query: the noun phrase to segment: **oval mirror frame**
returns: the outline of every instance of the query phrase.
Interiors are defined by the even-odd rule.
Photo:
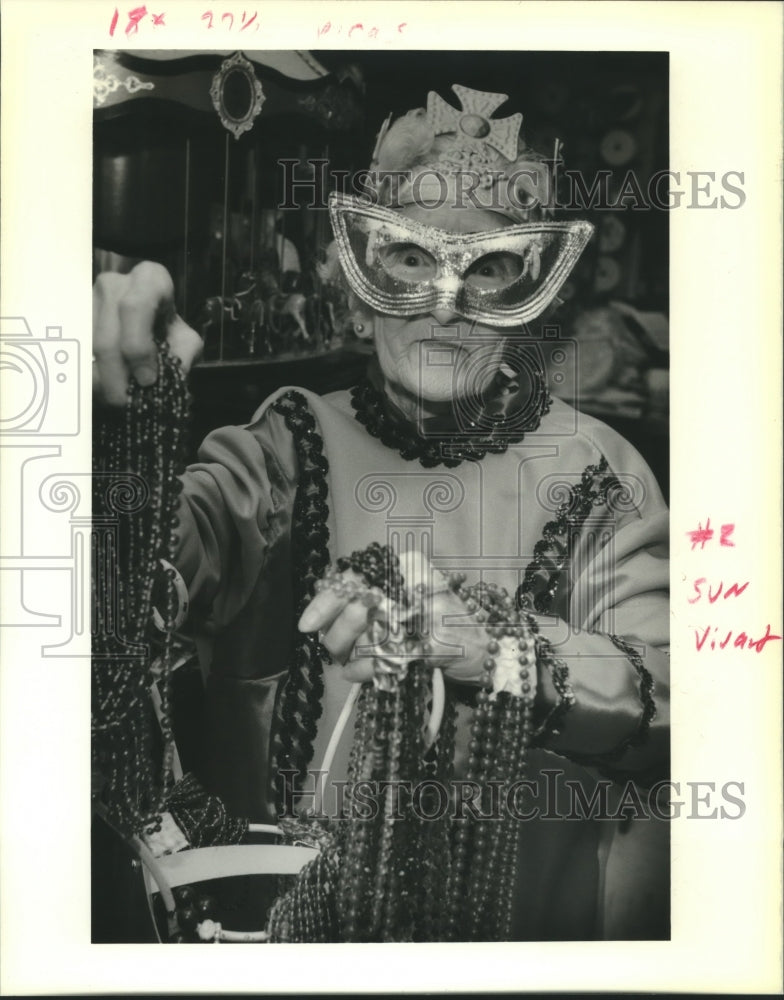
[[[213,78],[210,93],[213,105],[223,125],[237,139],[245,132],[251,129],[262,108],[265,98],[261,84],[257,78],[252,64],[239,50],[224,61]]]

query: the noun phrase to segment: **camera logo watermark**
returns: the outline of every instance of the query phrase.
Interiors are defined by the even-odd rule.
[[[34,337],[24,317],[0,318],[0,435],[72,436],[79,433],[79,344],[77,340],[63,338],[61,326],[48,326],[43,338]]]
[[[5,483],[0,578],[3,595],[2,626],[32,629],[35,636],[41,628],[58,632],[40,649],[44,656],[89,656],[88,586],[89,582],[91,494],[89,474],[52,470],[63,465],[63,454],[80,434],[80,346],[77,340],[65,337],[60,326],[47,326],[42,337],[34,335],[25,317],[0,317],[0,451]]]

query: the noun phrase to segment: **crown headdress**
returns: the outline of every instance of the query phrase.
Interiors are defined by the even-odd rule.
[[[495,110],[508,100],[508,95],[478,91],[458,85],[453,85],[452,89],[461,102],[461,111],[456,110],[435,92],[430,92],[428,96],[427,117],[435,135],[453,133],[460,136],[464,145],[477,147],[481,144],[492,147],[510,161],[517,158],[518,140],[523,118],[519,112],[505,119],[490,119]]]
[[[428,95],[427,108],[410,111],[392,124],[390,115],[378,135],[371,165],[371,188],[380,204],[390,206],[415,203],[432,204],[449,196],[470,198],[470,202],[519,222],[551,214],[554,167],[561,149],[558,142],[551,161],[526,146],[520,134],[523,117],[520,112],[504,118],[493,118],[495,111],[508,100],[508,95],[475,90],[459,85],[451,88],[461,102],[458,110],[433,91]]]

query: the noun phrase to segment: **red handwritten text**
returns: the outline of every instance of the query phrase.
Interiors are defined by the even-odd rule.
[[[713,587],[708,583],[707,597],[710,603],[715,603],[723,593],[725,600],[731,597],[740,597],[748,586],[748,581],[741,585],[734,583],[724,591],[724,585],[722,580],[714,592]],[[691,604],[697,603],[703,596],[702,586],[707,583],[706,578],[702,577],[694,580],[693,585],[696,596],[688,599]]]
[[[754,650],[758,653],[762,652],[768,642],[782,639],[782,635],[772,634],[768,623],[764,636],[755,640],[744,631],[738,632],[733,640],[733,630],[729,630],[722,640],[717,638],[721,634],[715,626],[707,626],[700,635],[700,629],[695,629],[695,639],[697,651],[708,649],[712,650],[729,648]],[[706,645],[708,638],[712,635],[710,642]]]
[[[259,27],[258,16],[258,12],[242,10],[241,18],[237,16],[236,21],[237,27],[239,32],[245,31],[253,26],[254,31],[258,31]],[[231,31],[235,26],[235,14],[231,11],[220,14],[219,26]],[[205,24],[208,29],[212,29],[215,25],[216,16],[212,10],[207,10],[201,15],[201,19]]]
[[[780,641],[783,637],[772,632],[770,624],[766,624],[764,635],[756,632],[758,638],[744,630],[730,629],[716,624],[694,628],[696,651],[707,651],[745,649],[761,653],[770,642]],[[731,598],[735,601],[742,598],[750,585],[750,581],[732,583],[726,586],[723,580],[713,583],[709,582],[706,577],[697,577],[692,580],[693,596],[686,597],[689,604],[696,604],[705,599],[713,606],[721,597],[725,602]],[[714,540],[716,534],[708,518],[703,526],[701,521],[696,528],[686,533],[690,537],[692,552],[698,547],[701,552],[706,545]],[[721,524],[718,540],[720,546],[736,547],[730,537],[734,531],[734,523]]]
[[[369,40],[378,38],[380,34],[380,29],[378,25],[360,22],[355,22],[351,24],[334,24],[330,21],[326,21],[317,27],[317,38],[328,34],[337,35],[345,34],[349,38],[365,38]],[[407,26],[407,22],[401,22],[385,31],[390,34],[403,34]]]
[[[699,545],[701,550],[704,549],[706,543],[710,541],[714,538],[715,532],[710,526],[710,518],[707,518],[704,529],[700,521],[697,528],[686,533],[691,538],[691,544],[692,551]],[[734,547],[734,543],[729,539],[736,526],[732,523],[721,525],[719,542],[721,546]]]
[[[151,19],[148,23],[154,26],[165,26],[165,13],[157,13],[148,12],[146,6],[138,6],[127,10],[127,21],[124,30],[126,36],[138,34],[139,30],[139,26],[149,13]],[[109,31],[110,36],[114,36],[116,30],[119,22],[120,16],[119,10],[115,7],[114,12],[111,19]]]

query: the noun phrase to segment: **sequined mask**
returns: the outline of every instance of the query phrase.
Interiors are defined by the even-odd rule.
[[[335,193],[330,196],[329,208],[341,265],[353,292],[373,309],[392,316],[416,315],[445,308],[475,322],[497,327],[512,327],[536,318],[550,304],[568,276],[594,230],[588,221],[559,222],[547,221],[524,223],[476,233],[452,233],[412,220],[389,208],[368,204],[355,197]]]

